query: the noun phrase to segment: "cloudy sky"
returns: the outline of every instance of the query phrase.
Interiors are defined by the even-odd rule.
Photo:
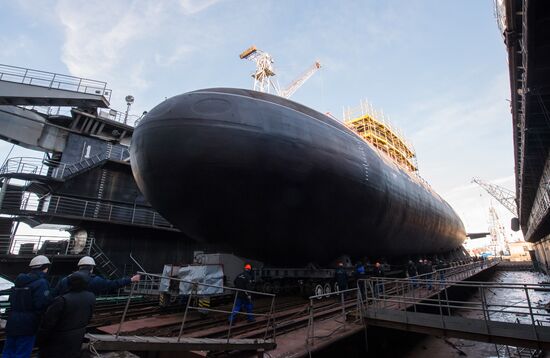
[[[401,129],[416,148],[421,175],[455,208],[470,232],[487,231],[490,197],[469,181],[476,176],[512,189],[514,185],[511,118],[509,106],[509,89],[505,48],[494,17],[492,0],[443,1],[439,0],[349,1],[260,1],[256,0],[104,1],[22,1],[0,0],[0,63],[50,71],[106,81],[113,90],[112,107],[124,110],[124,97],[131,93],[135,98],[134,113],[139,114],[151,108],[167,97],[195,89],[219,86],[251,88],[252,63],[238,59],[238,53],[253,44],[273,55],[280,84],[285,85],[318,58],[324,67],[295,94],[292,99],[323,112],[330,112],[340,117],[344,107],[358,107],[360,99],[367,99],[390,117],[393,124]],[[505,227],[509,227],[510,214],[495,203]],[[0,141],[0,160],[4,159],[12,146]],[[16,148],[10,156],[23,154],[24,150]]]

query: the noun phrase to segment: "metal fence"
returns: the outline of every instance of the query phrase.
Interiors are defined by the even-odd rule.
[[[270,337],[275,341],[275,326],[274,315],[275,299],[276,295],[272,294],[223,286],[212,285],[204,283],[185,280],[173,277],[154,274],[141,271],[137,273],[141,275],[147,280],[152,280],[152,278],[161,279],[165,279],[191,285],[191,293],[185,298],[187,299],[186,306],[180,326],[178,337],[178,344],[183,336],[183,332],[186,324],[188,315],[191,310],[206,312],[210,312],[227,314],[229,324],[227,336],[227,343],[231,338],[231,331],[234,323],[232,318],[236,315],[245,315],[255,317],[264,317],[266,321],[264,340]],[[197,293],[199,287],[204,287],[220,289],[224,292],[234,293],[233,305],[231,310],[215,309],[198,305],[198,298],[200,297]],[[269,312],[263,313],[240,312],[240,307],[236,307],[237,300],[239,293],[249,296],[262,297],[267,297],[271,299]],[[130,305],[131,299],[138,286],[138,283],[133,283],[130,292],[116,335],[116,339],[120,336]]]
[[[56,89],[66,90],[76,92],[103,96],[109,100],[111,96],[111,90],[107,88],[107,83],[100,81],[84,78],[60,74],[37,70],[0,64],[0,81],[5,81]]]
[[[121,146],[114,146],[105,152],[94,155],[88,158],[83,158],[81,161],[73,163],[66,163],[57,161],[53,161],[46,158],[28,157],[17,157],[9,158],[0,169],[0,174],[30,174],[40,176],[47,176],[52,178],[61,179],[68,177],[93,166],[105,160],[127,161],[130,156],[128,148]]]
[[[139,225],[161,228],[175,228],[170,223],[154,210],[148,207],[143,207],[136,205],[113,204],[108,202],[80,199],[57,195],[47,195],[41,198],[34,194],[26,192],[14,191],[6,190],[4,199],[1,204],[2,210],[7,213],[14,213],[19,214],[26,213],[38,215],[51,215],[62,216],[70,218],[81,218],[105,221],[122,224]]]
[[[135,127],[140,122],[141,116],[134,115],[126,113],[127,112],[118,111],[114,109],[103,110],[99,109],[98,113],[98,117],[125,124],[129,126]]]
[[[23,248],[26,251],[22,253],[35,254],[41,250],[44,244],[48,245],[50,243],[56,243],[65,241],[67,244],[60,253],[65,255],[68,248],[68,237],[53,236],[43,235],[17,235],[7,238],[10,240],[10,244],[6,245],[2,245],[2,250],[0,251],[4,253],[15,254],[19,254],[22,247],[21,245],[26,244]]]
[[[325,338],[340,330],[346,329],[349,317],[353,317],[352,323],[359,324],[364,326],[363,311],[364,313],[364,300],[360,289],[356,288],[315,295],[309,297],[309,315],[306,340],[306,346],[313,346],[316,339]],[[327,313],[339,314],[339,318],[331,317],[331,321],[337,323],[335,327],[329,328],[330,332],[326,333],[322,336],[317,335],[315,329],[315,319],[323,319]],[[331,299],[335,299],[334,303],[328,307],[323,299]],[[316,311],[324,314],[317,316]]]
[[[444,316],[452,316],[453,311],[460,310],[460,317],[482,320],[488,333],[490,322],[501,322],[526,324],[531,326],[532,339],[539,341],[539,326],[550,326],[550,316],[545,305],[536,303],[541,301],[540,291],[550,291],[550,285],[525,283],[461,281],[463,279],[476,273],[487,267],[498,264],[498,260],[492,260],[488,262],[476,262],[458,267],[453,270],[440,271],[448,275],[435,275],[430,278],[423,277],[397,278],[371,278],[359,280],[359,290],[365,293],[364,306],[366,311],[375,316],[382,310],[401,310],[409,323],[409,315],[416,311],[428,312],[439,315],[444,328],[445,324]],[[473,294],[462,297],[450,297],[448,290],[452,287],[468,290]],[[497,353],[501,351],[512,352],[518,348],[505,346],[497,346]],[[532,354],[538,350],[527,350]],[[507,297],[506,301],[502,301],[501,297]]]

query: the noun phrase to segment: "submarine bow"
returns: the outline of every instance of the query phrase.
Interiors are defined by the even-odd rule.
[[[303,264],[308,262],[327,263],[342,253],[353,256],[400,257],[409,255],[443,253],[457,248],[466,237],[463,224],[450,205],[426,185],[400,168],[338,121],[297,103],[276,96],[244,89],[217,88],[190,92],[167,99],[149,112],[134,130],[131,148],[131,162],[133,174],[140,189],[154,208],[186,234],[198,241],[241,255],[283,265]]]

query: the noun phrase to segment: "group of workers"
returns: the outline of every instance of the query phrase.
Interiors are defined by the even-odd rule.
[[[51,289],[48,279],[48,272],[51,266],[50,260],[46,256],[40,255],[33,258],[29,264],[30,272],[19,274],[16,279],[9,298],[10,308],[5,329],[6,337],[2,357],[7,358],[26,358],[30,357],[35,344],[39,347],[39,357],[44,358],[66,358],[81,357],[81,347],[86,327],[91,319],[94,308],[96,295],[113,291],[140,280],[140,274],[116,280],[109,280],[94,274],[95,261],[92,257],[86,256],[80,259],[77,271],[59,281],[55,288]]]

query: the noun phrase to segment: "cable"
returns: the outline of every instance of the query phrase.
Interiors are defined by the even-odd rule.
[[[9,157],[13,150],[15,146],[15,144],[12,144],[12,146],[10,150],[6,156],[3,162],[2,163],[2,167],[4,166],[9,158]]]

